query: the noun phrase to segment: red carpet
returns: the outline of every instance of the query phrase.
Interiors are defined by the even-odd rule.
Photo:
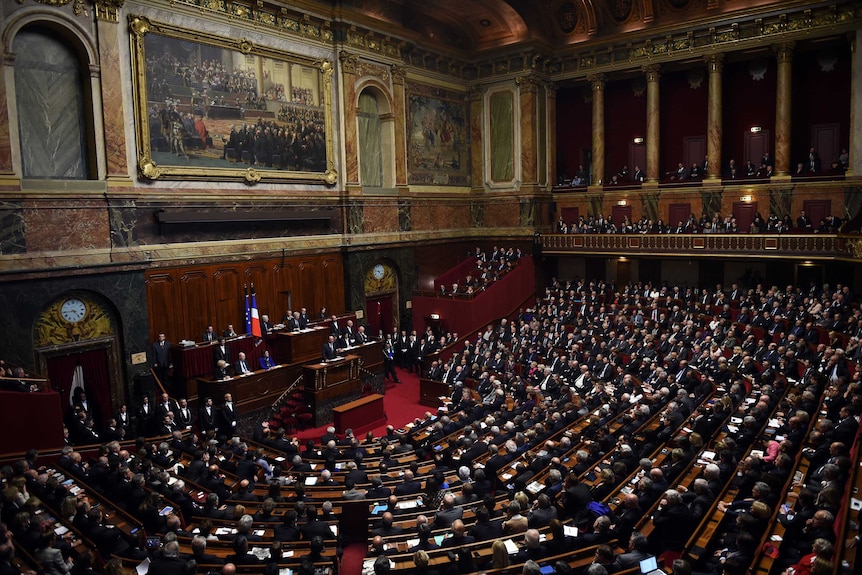
[[[367,549],[367,545],[363,543],[346,543],[343,549],[341,575],[357,575],[362,573],[362,568]]]
[[[398,428],[418,417],[422,417],[430,408],[419,404],[419,380],[417,374],[411,374],[406,369],[395,368],[401,383],[397,384],[387,380],[384,398],[384,409],[387,416],[387,424],[393,425]],[[301,440],[313,439],[318,440],[324,434],[327,426],[303,429],[295,434]],[[385,434],[386,424],[372,429],[375,436],[379,437]]]

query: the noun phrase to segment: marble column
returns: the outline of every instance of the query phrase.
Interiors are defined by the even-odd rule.
[[[792,58],[794,43],[788,42],[774,47],[777,57],[778,66],[777,75],[776,103],[775,142],[775,176],[786,176],[790,174],[791,164],[790,154],[791,150],[791,105],[792,83]]]
[[[14,64],[15,54],[4,53],[0,62],[0,175],[6,174],[10,175],[13,174],[13,168],[10,123],[10,111],[7,107],[7,102],[10,100],[15,103],[15,98],[7,98],[7,86],[14,86]]]
[[[468,87],[467,97],[470,111],[470,147],[471,169],[471,186],[474,193],[484,192],[484,182],[490,180],[490,174],[484,174],[485,165],[484,161],[483,138],[484,98],[484,90],[480,85]]]
[[[391,70],[393,90],[393,110],[395,133],[394,149],[395,161],[395,187],[405,187],[407,183],[407,148],[406,135],[407,131],[406,122],[406,96],[405,81],[407,73],[406,67],[397,64],[392,66]]]
[[[862,175],[862,84],[862,57],[859,53],[859,49],[862,48],[862,29],[858,29],[850,34],[851,62],[851,89],[849,151],[849,166],[846,172],[847,177]]]
[[[642,67],[642,71],[646,74],[647,86],[646,140],[646,159],[645,174],[648,182],[659,182],[660,176],[660,66],[656,64]]]
[[[605,143],[604,90],[606,78],[604,74],[598,74],[587,77],[591,84],[593,102],[592,111],[592,179],[591,184],[598,185],[604,182],[605,176]]]
[[[104,133],[105,143],[105,158],[98,158],[98,171],[100,179],[106,176],[116,178],[128,178],[127,152],[125,134],[125,116],[123,108],[121,63],[119,25],[119,11],[124,4],[124,0],[97,0],[94,7],[99,38],[99,74],[93,78],[93,95],[101,97],[103,125],[98,133]]]
[[[357,109],[358,103],[356,89],[356,70],[360,58],[356,55],[341,50],[339,57],[341,64],[341,69],[343,92],[344,123],[342,127],[344,133],[345,151],[345,184],[347,188],[359,189],[359,181],[358,137],[357,128]]]
[[[531,74],[526,76],[519,77],[515,80],[519,87],[519,94],[521,114],[520,119],[520,150],[522,173],[521,177],[522,186],[535,187],[538,183],[538,120],[537,114],[538,106],[538,90],[539,80],[535,75]]]
[[[708,166],[706,176],[706,180],[721,180],[722,160],[721,156],[723,132],[722,127],[722,119],[723,115],[722,108],[722,75],[724,54],[717,54],[706,57],[709,75],[707,146],[707,154]]]
[[[556,126],[557,112],[556,92],[557,90],[556,85],[550,84],[547,90],[547,99],[548,103],[547,108],[548,125],[550,129],[548,131],[548,144],[546,159],[548,166],[548,185],[551,187],[558,182],[556,150],[557,150],[557,130],[550,127]],[[539,145],[546,145],[542,143]]]

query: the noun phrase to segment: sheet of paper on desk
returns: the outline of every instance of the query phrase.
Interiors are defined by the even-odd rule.
[[[338,537],[338,526],[336,525],[329,525],[330,529],[334,536]]]
[[[517,554],[519,550],[518,546],[511,539],[507,539],[504,543],[507,551],[510,555]]]
[[[408,539],[406,542],[407,548],[411,548],[418,545],[420,540],[417,538],[415,539]]]
[[[316,477],[306,477],[304,483],[307,486],[312,486],[317,484],[318,478]]]
[[[289,568],[280,568],[279,571],[279,575],[293,575],[293,571]]]
[[[292,557],[294,556],[294,552],[293,550],[289,550],[287,551],[283,551],[282,554],[282,558],[287,558]]]
[[[55,534],[59,537],[60,537],[67,533],[69,530],[66,526],[62,525],[57,525],[54,529]]]
[[[150,558],[145,558],[141,563],[136,566],[136,571],[137,575],[147,575],[149,570],[150,562]]]
[[[577,537],[578,535],[578,531],[577,527],[575,527],[568,525],[564,525],[563,527],[564,535],[566,536],[573,537]]]

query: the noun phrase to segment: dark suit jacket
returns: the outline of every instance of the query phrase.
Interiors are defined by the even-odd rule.
[[[229,346],[225,343],[223,351],[221,346],[217,345],[213,348],[214,350],[213,355],[214,359],[214,363],[218,363],[219,360],[224,360],[229,366],[231,362],[231,351]]]

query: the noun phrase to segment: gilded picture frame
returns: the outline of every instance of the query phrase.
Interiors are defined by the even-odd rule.
[[[255,44],[246,39],[220,38],[130,14],[129,18],[139,175],[145,179],[237,180],[252,184],[260,182],[284,182],[337,184],[338,178],[334,163],[334,124],[332,100],[332,61],[317,60]]]

